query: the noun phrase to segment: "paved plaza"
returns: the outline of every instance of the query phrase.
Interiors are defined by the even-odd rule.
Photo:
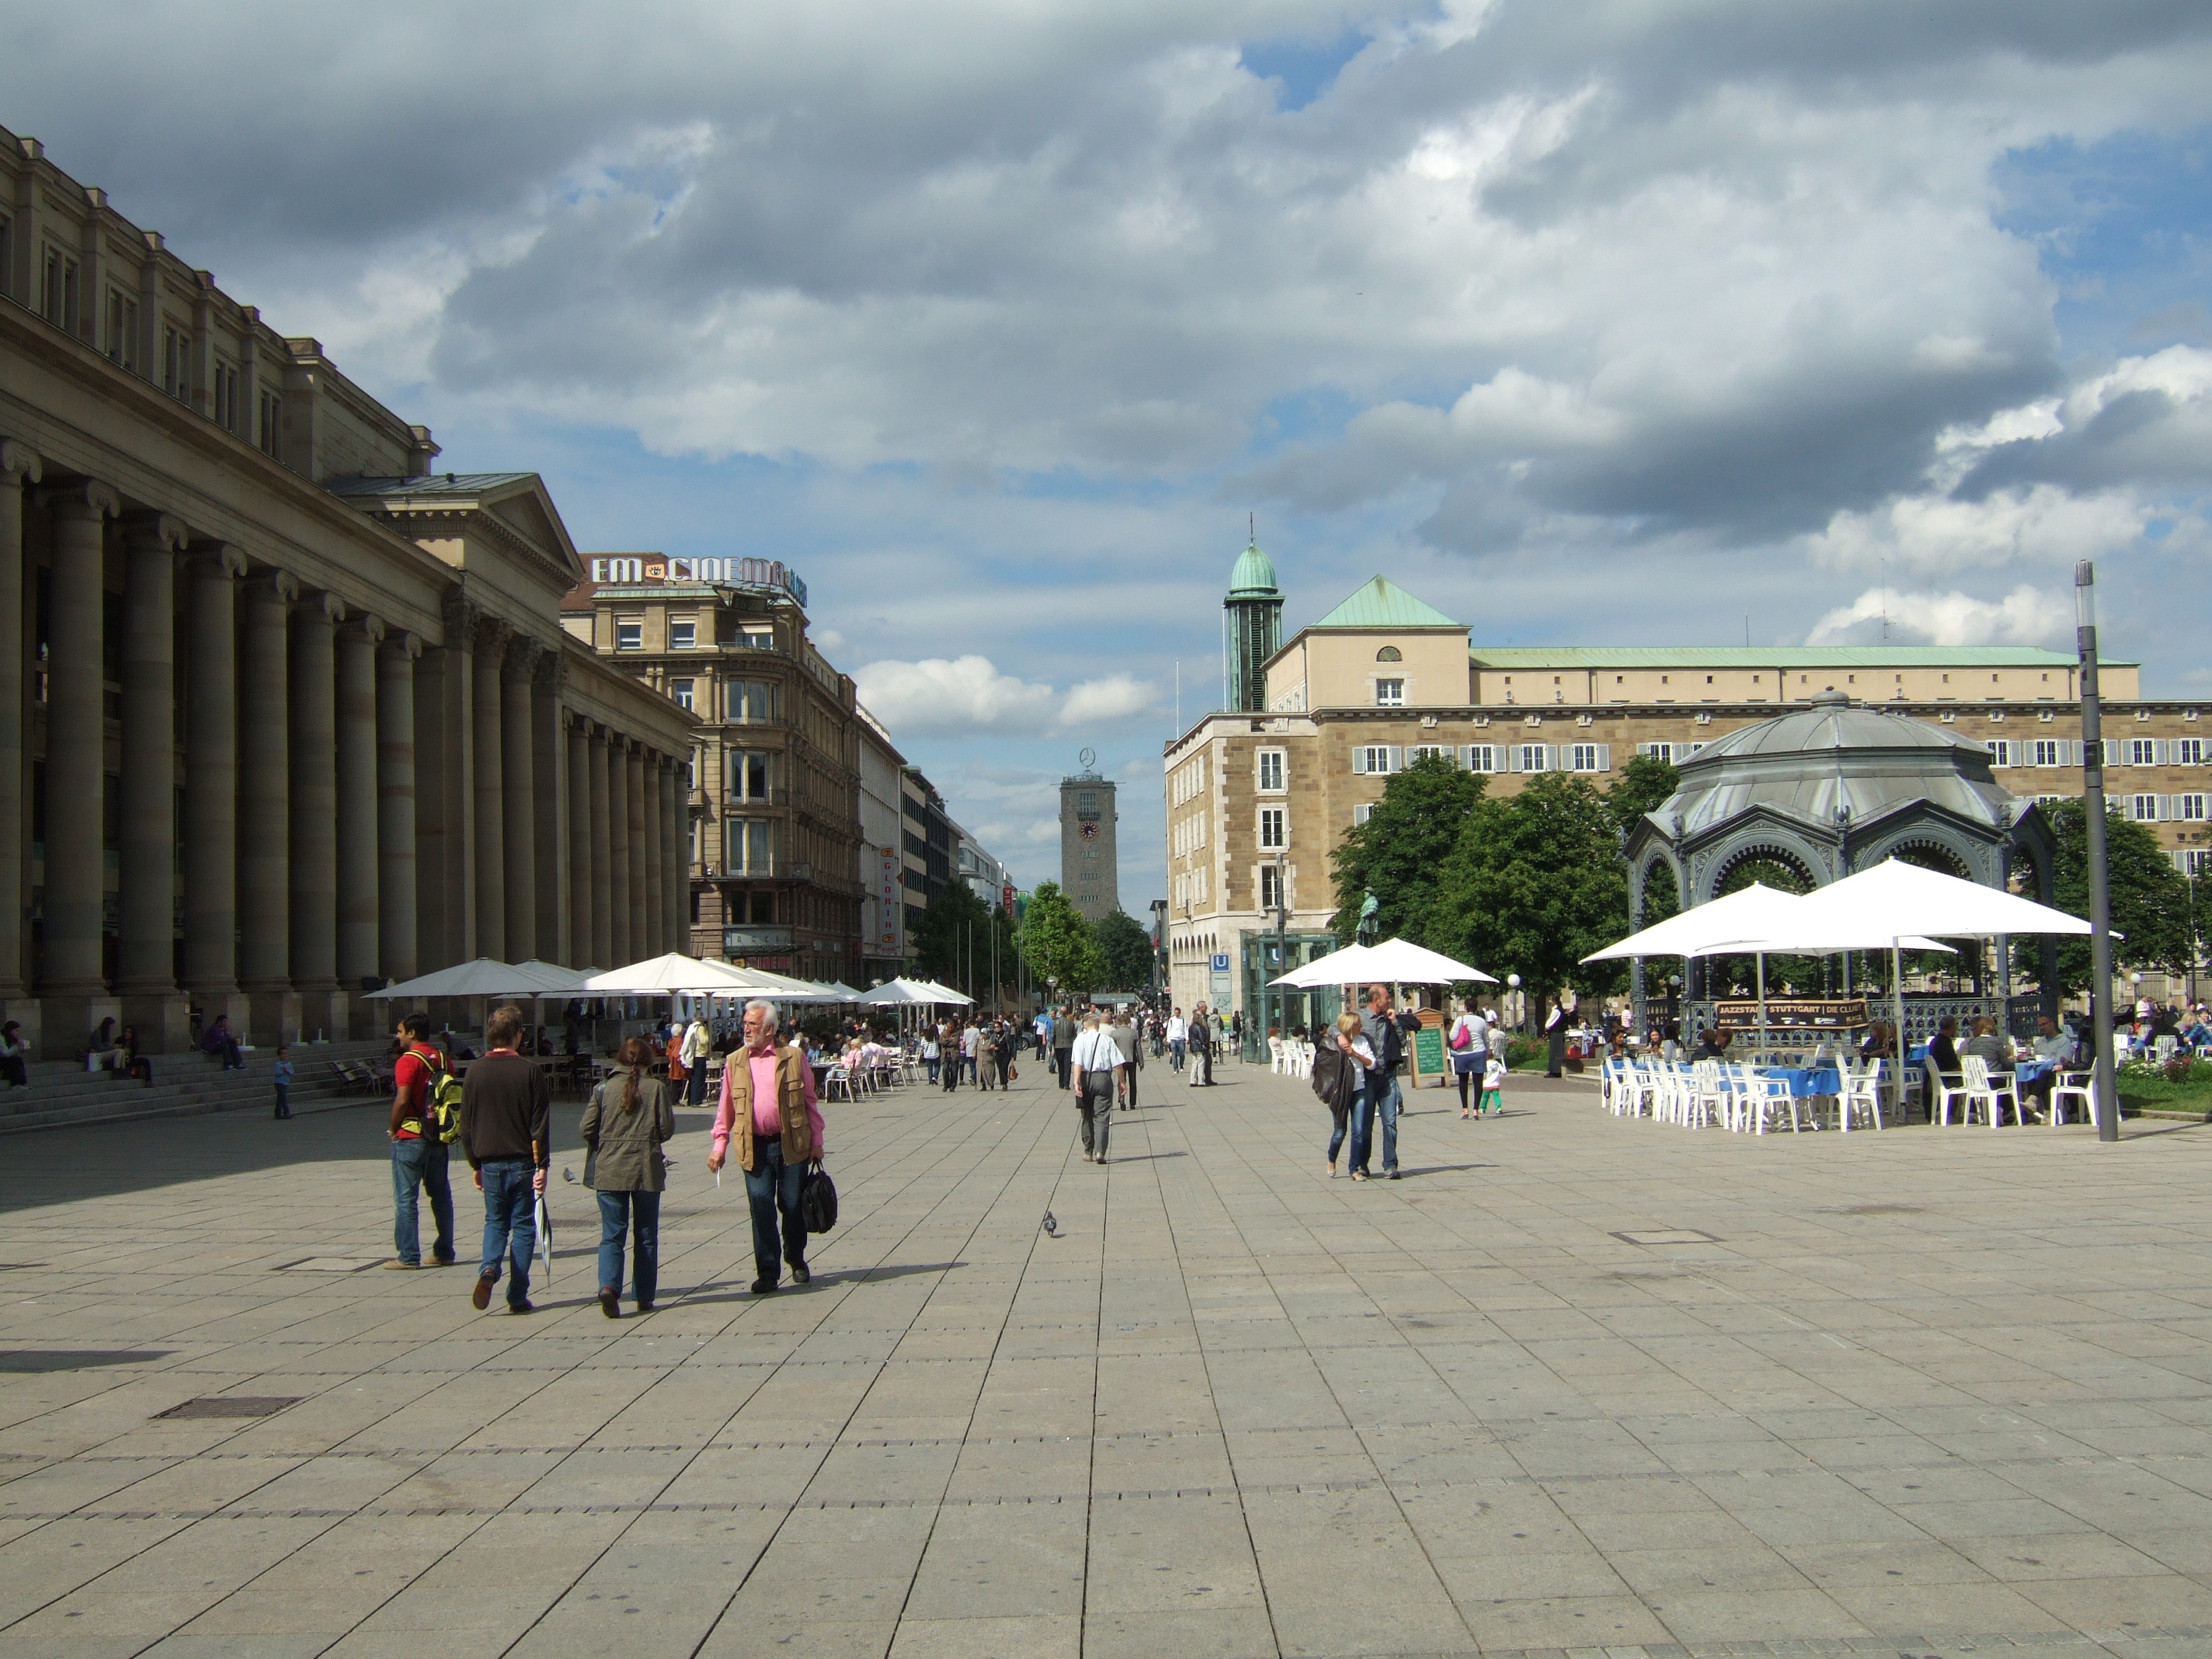
[[[2100,1147],[2085,1130],[1916,1130],[1755,1139],[1611,1119],[1584,1082],[1517,1087],[1504,1119],[1469,1125],[1427,1091],[1406,1125],[1402,1182],[1325,1178],[1325,1114],[1300,1082],[1234,1066],[1208,1091],[1147,1067],[1146,1109],[1117,1116],[1109,1168],[1077,1159],[1073,1110],[1028,1063],[1012,1093],[909,1090],[827,1110],[845,1220],[817,1246],[812,1287],[754,1299],[743,1190],[707,1176],[703,1114],[684,1117],[666,1210],[661,1310],[610,1324],[593,1301],[595,1228],[568,1107],[556,1119],[557,1275],[531,1318],[471,1310],[471,1272],[356,1272],[389,1254],[389,1187],[378,1105],[276,1122],[247,1114],[36,1133],[0,1141],[0,1655],[21,1656],[861,1655],[1113,1656],[1416,1654],[1956,1653],[2094,1644],[2144,1659],[2212,1653],[2211,1128],[2157,1127]],[[265,1417],[162,1415],[211,1395],[296,1401]],[[482,1212],[461,1179],[464,1258]]]

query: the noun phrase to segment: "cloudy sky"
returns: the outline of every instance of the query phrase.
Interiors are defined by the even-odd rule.
[[[1354,6],[1295,0],[582,5],[542,0],[356,7],[9,0],[0,124],[44,139],[53,159],[289,332],[316,334],[353,377],[439,434],[448,466],[540,470],[581,546],[781,556],[809,580],[817,631],[962,819],[1031,882],[1055,873],[1054,783],[1085,743],[1122,781],[1123,903],[1136,913],[1161,889],[1159,746],[1218,700],[1219,593],[1253,513],[1299,625],[1380,569],[1496,642],[1817,642],[1901,639],[2065,643],[2072,561],[2098,558],[2109,652],[2142,659],[2154,695],[2212,694],[2204,641],[2212,399],[2212,8],[2124,0],[1593,0],[1574,6],[1493,0]]]

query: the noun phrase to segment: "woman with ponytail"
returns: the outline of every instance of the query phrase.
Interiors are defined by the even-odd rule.
[[[634,1296],[640,1313],[653,1310],[657,1286],[659,1214],[667,1164],[660,1148],[675,1133],[672,1097],[668,1085],[644,1071],[653,1057],[651,1047],[641,1037],[625,1041],[616,1059],[623,1070],[595,1088],[580,1121],[580,1135],[587,1152],[583,1184],[597,1191],[602,1228],[599,1257],[599,1297],[608,1318],[619,1318],[626,1233],[634,1242]]]

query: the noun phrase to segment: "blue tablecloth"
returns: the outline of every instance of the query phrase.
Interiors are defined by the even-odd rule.
[[[2039,1059],[2023,1058],[2015,1062],[2014,1075],[2017,1082],[2023,1085],[2042,1076],[2054,1069],[2055,1062]]]
[[[1784,1079],[1794,1097],[1839,1095],[1843,1090],[1840,1072],[1834,1066],[1798,1068],[1783,1067],[1758,1067],[1759,1075]]]

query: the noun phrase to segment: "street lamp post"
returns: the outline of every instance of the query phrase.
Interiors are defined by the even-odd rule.
[[[1273,965],[1277,972],[1269,977],[1279,977],[1287,969],[1285,945],[1287,918],[1286,890],[1285,886],[1285,850],[1279,848],[1275,853],[1276,944]],[[1287,1038],[1287,1022],[1285,1013],[1287,993],[1283,988],[1274,986],[1276,1016],[1273,1027]],[[1267,1032],[1264,1027],[1261,1036],[1265,1038]]]
[[[2095,1091],[2100,1140],[2112,1142],[2119,1139],[2118,1100],[2112,1048],[2112,970],[2101,729],[2093,562],[2082,561],[2076,565],[2075,580],[2084,778],[2083,802],[2088,871],[2094,996],[2092,1006],[2092,1086]]]
[[[1516,973],[1509,973],[1505,981],[1513,998],[1515,1029],[1525,1034],[1526,1013],[1525,1000],[1520,995],[1521,976]]]

